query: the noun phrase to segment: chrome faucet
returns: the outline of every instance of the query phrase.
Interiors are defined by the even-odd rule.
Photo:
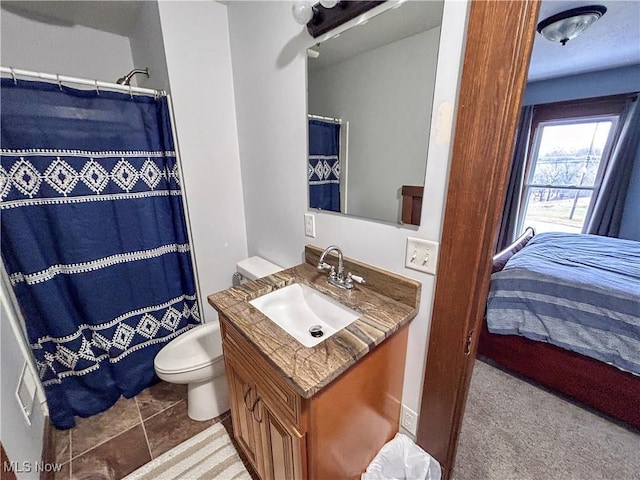
[[[354,286],[354,281],[361,283],[365,283],[365,279],[349,272],[345,279],[344,272],[343,253],[339,247],[335,245],[331,245],[324,250],[321,255],[318,262],[317,269],[321,271],[330,269],[328,281],[330,284],[343,289],[352,289]],[[325,262],[326,256],[333,251],[337,252],[338,258],[338,268],[336,273],[335,267]]]

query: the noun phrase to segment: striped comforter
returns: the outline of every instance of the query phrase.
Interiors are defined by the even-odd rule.
[[[502,271],[493,273],[487,307],[487,323],[489,332],[499,334],[516,334],[535,340],[547,342],[605,362],[640,376],[640,242],[590,235],[555,233],[543,233],[535,236],[524,249],[513,256]]]

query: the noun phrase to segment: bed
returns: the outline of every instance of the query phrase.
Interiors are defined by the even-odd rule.
[[[633,427],[640,429],[640,242],[588,235],[553,233],[535,235],[529,228],[512,246],[495,256],[486,317],[479,339],[478,353],[497,364],[531,379]]]

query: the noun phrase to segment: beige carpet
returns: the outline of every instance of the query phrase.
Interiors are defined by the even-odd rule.
[[[454,480],[558,479],[565,480],[640,480],[640,435],[480,361],[476,360],[453,475]]]
[[[225,480],[251,480],[251,477],[245,468],[232,443],[222,423],[218,423],[186,441],[130,474],[123,480],[210,480],[214,479]]]

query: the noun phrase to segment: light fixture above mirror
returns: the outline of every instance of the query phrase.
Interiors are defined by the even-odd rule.
[[[295,1],[292,7],[292,13],[296,22],[302,25],[306,25],[309,33],[315,38],[335,28],[369,10],[385,2],[387,0],[361,1],[355,1],[322,0],[314,4],[310,1]]]

